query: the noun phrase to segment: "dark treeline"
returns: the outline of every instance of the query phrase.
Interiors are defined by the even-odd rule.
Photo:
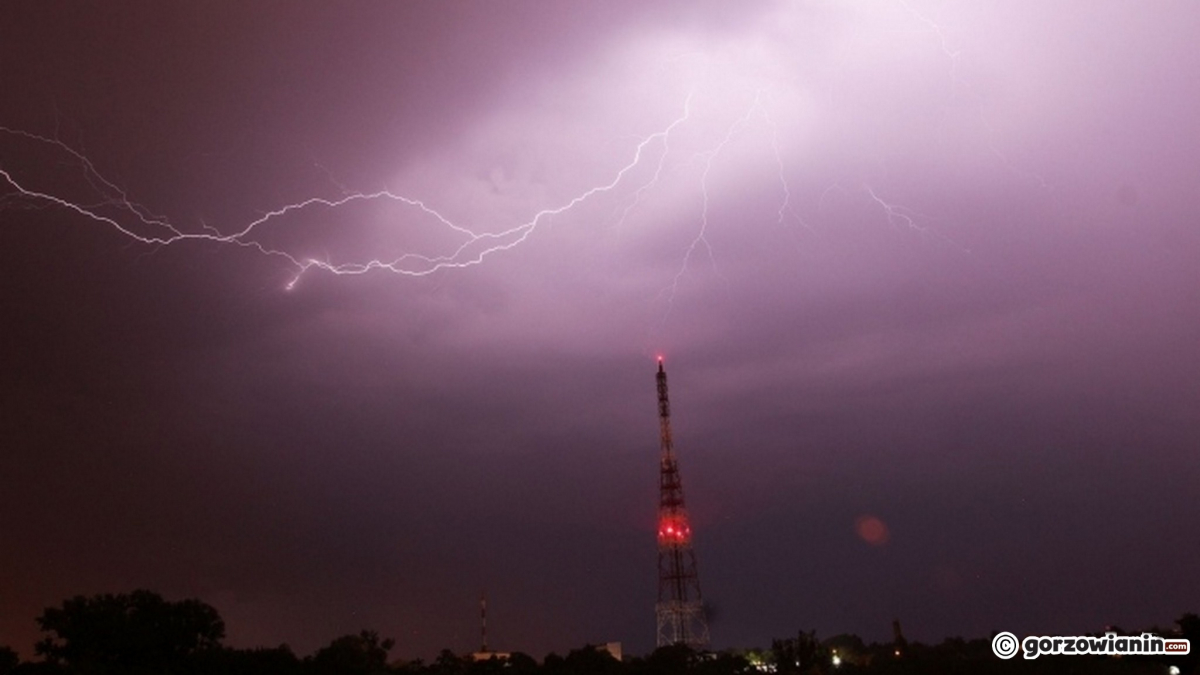
[[[969,640],[950,638],[937,645],[910,644],[898,636],[895,643],[867,644],[852,634],[820,640],[814,632],[799,632],[796,637],[773,640],[770,648],[698,653],[684,646],[661,647],[647,656],[618,660],[602,647],[584,646],[561,655],[549,654],[541,662],[520,652],[482,661],[445,650],[431,662],[398,660],[389,654],[395,643],[370,630],[338,637],[311,655],[299,657],[286,644],[273,648],[235,649],[223,645],[225,625],[215,609],[199,600],[168,601],[151,591],[138,591],[128,594],[77,597],[44,611],[37,621],[45,637],[35,645],[37,660],[21,662],[13,649],[0,646],[0,675],[764,675],[916,675],[1054,673],[1153,675],[1198,674],[1200,658],[1194,653],[1181,657],[1148,657],[1045,656],[1032,660],[998,658],[993,654],[990,637]],[[1200,640],[1200,617],[1190,613],[1179,620],[1178,630],[1156,632],[1189,638],[1194,648]]]

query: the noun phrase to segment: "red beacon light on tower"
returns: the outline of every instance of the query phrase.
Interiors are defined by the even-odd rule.
[[[683,544],[689,542],[691,532],[690,527],[685,519],[677,518],[665,518],[660,522],[658,536],[660,543],[665,544]]]

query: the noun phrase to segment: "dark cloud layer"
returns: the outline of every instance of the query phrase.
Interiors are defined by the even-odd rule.
[[[634,653],[653,646],[655,463],[654,354],[667,354],[676,428],[716,647],[761,645],[801,628],[884,640],[895,617],[911,639],[1165,624],[1200,605],[1195,583],[1200,390],[1196,88],[1200,12],[1189,2],[989,2],[960,5],[896,2],[692,3],[408,3],[10,4],[0,25],[0,92],[0,125],[63,140],[136,201],[184,229],[230,232],[291,201],[387,188],[411,196],[476,232],[500,232],[613,179],[643,139],[685,116],[615,187],[542,222],[519,247],[427,276],[305,274],[289,293],[296,270],[286,259],[212,241],[146,246],[103,224],[4,188],[0,198],[0,355],[0,639],[31,655],[36,613],[70,595],[152,588],[172,597],[198,596],[220,609],[235,645],[291,644],[301,652],[366,626],[396,637],[400,657],[476,646],[475,599],[487,588],[494,646],[536,653],[619,639]],[[299,213],[256,230],[256,240],[298,256],[345,262],[457,246],[462,237],[409,206],[376,202]],[[61,148],[0,133],[0,168],[29,188],[95,206],[97,186]],[[855,530],[862,517],[878,518],[889,536],[871,544]]]

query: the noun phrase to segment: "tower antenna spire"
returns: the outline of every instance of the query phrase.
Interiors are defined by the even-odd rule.
[[[486,591],[481,593],[480,601],[481,619],[481,653],[488,653],[487,628],[487,608]]]
[[[657,384],[660,431],[660,499],[658,515],[658,600],[656,606],[657,628],[657,646],[684,644],[697,649],[706,649],[710,640],[698,578],[695,554],[692,547],[692,533],[684,501],[682,483],[673,445],[670,422],[670,409],[667,382],[662,356],[658,358]]]

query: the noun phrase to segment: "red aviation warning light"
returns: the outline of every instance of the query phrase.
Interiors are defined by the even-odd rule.
[[[680,514],[661,517],[658,531],[658,539],[660,546],[670,546],[690,543],[691,531],[686,518]]]

